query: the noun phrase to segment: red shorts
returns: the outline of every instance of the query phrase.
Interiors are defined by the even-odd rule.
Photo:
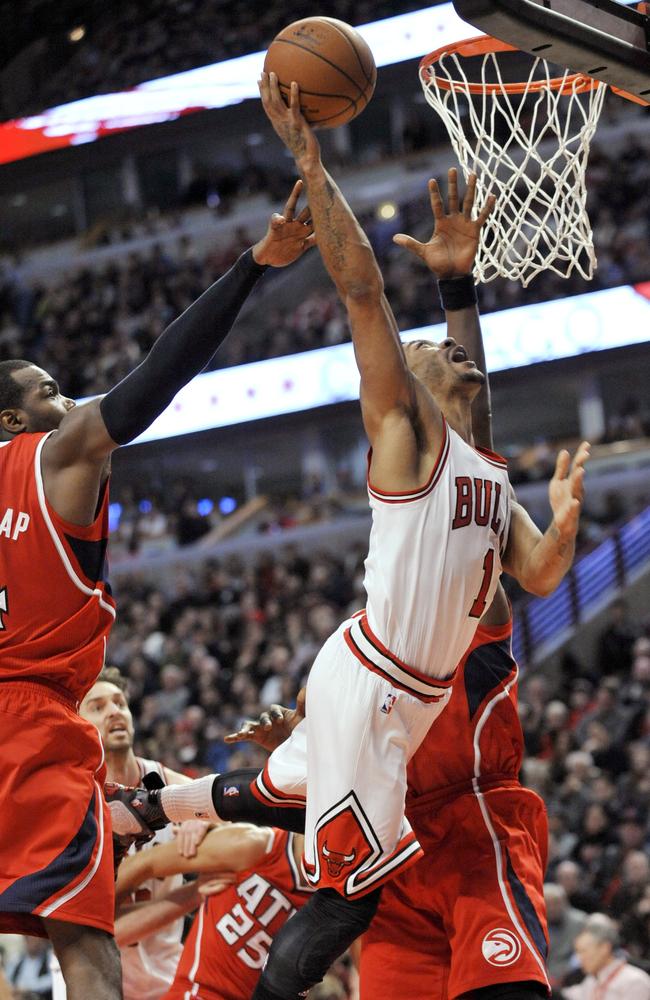
[[[103,795],[105,771],[102,746],[96,728],[79,717],[73,700],[37,682],[1,682],[0,687],[0,853],[0,931],[45,936],[42,916],[94,927],[113,933],[114,911],[114,878],[110,819]]]
[[[384,887],[378,912],[363,940],[360,971],[360,1000],[422,1000],[449,1000],[476,989],[500,983],[533,980],[549,986],[545,968],[548,940],[543,897],[543,884],[547,846],[547,825],[545,807],[537,795],[513,782],[476,795],[471,791],[437,807],[424,801],[408,814],[425,854],[422,860]]]

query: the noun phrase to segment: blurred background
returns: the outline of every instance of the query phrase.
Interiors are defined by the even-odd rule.
[[[225,746],[222,737],[271,702],[292,704],[319,647],[344,616],[364,605],[363,567],[370,521],[365,490],[366,441],[349,381],[346,320],[316,250],[288,271],[265,276],[217,357],[196,413],[180,402],[157,437],[118,451],[112,480],[110,577],[119,605],[107,658],[129,677],[131,706],[137,723],[136,752],[193,775],[263,762],[255,748]],[[616,919],[623,944],[634,962],[650,968],[650,124],[649,111],[608,95],[587,171],[588,205],[599,264],[594,281],[543,274],[527,288],[501,279],[479,289],[492,374],[495,447],[508,458],[518,497],[541,526],[548,520],[547,485],[557,450],[587,437],[594,445],[576,565],[558,592],[548,601],[529,600],[512,586],[527,757],[522,780],[545,798],[551,819],[549,872],[555,988],[582,976],[571,942],[589,913],[601,911]],[[185,0],[83,0],[0,0],[0,358],[27,357],[48,370],[71,397],[104,392],[138,364],[167,324],[263,233],[269,214],[281,207],[295,177],[291,164],[254,99],[187,113],[162,108],[129,121],[128,97],[146,82],[216,64],[237,76],[236,59],[263,50],[287,20],[286,4],[268,0],[262,13],[241,2]],[[432,226],[425,181],[455,164],[446,132],[424,100],[417,76],[418,57],[436,46],[436,8],[428,10],[431,30],[411,57],[382,66],[373,102],[358,120],[321,138],[325,158],[364,224],[382,265],[389,300],[403,332],[443,322],[430,272],[390,243],[395,231],[427,236]],[[51,996],[43,949],[36,942],[3,936],[0,942],[5,973],[17,998]],[[359,25],[420,10],[418,3],[338,0],[315,8],[298,0],[290,10],[293,18],[322,13]],[[322,999],[353,995],[345,969],[319,995]],[[97,111],[72,102],[130,91]]]

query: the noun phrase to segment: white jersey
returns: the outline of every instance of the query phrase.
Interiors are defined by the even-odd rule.
[[[367,621],[372,632],[394,657],[429,677],[449,678],[471,642],[480,618],[493,599],[501,571],[501,560],[508,537],[510,518],[509,482],[505,460],[495,453],[472,448],[443,420],[444,439],[429,481],[420,488],[406,493],[386,493],[367,483],[373,518],[364,582],[367,593]]]
[[[182,918],[169,924],[135,944],[121,949],[124,1000],[159,1000],[169,988],[173,981],[182,949],[181,939],[184,923]],[[153,901],[164,898],[174,889],[184,884],[182,875],[175,875],[160,879],[151,879],[143,882],[133,894],[134,901]],[[157,832],[152,840],[141,846],[138,850],[148,850],[157,845],[174,839],[172,826],[168,825]],[[167,783],[164,767],[158,762],[137,757],[142,776],[155,771]],[[130,848],[129,853],[135,853],[135,845]]]
[[[159,1000],[169,989],[173,981],[182,949],[181,939],[184,921],[181,919],[169,924],[135,944],[121,948],[122,976],[124,1000]],[[143,882],[133,894],[134,902],[146,902],[165,897],[171,890],[183,884],[182,874]],[[66,988],[58,961],[52,956],[51,963],[53,1000],[66,1000]],[[141,780],[147,773],[156,772],[167,783],[164,767],[160,763],[137,757]],[[153,839],[138,849],[144,850],[173,839],[172,827],[169,825],[156,833]],[[130,848],[129,853],[135,853],[135,845]]]

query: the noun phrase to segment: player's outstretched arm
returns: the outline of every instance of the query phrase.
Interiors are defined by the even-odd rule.
[[[472,429],[475,445],[489,449],[493,449],[490,391],[478,306],[472,270],[482,228],[495,206],[495,197],[490,194],[477,217],[473,217],[476,192],[477,176],[473,173],[469,174],[466,193],[461,205],[458,192],[458,175],[455,167],[448,170],[448,203],[446,212],[437,181],[431,178],[428,183],[431,207],[434,220],[433,233],[427,242],[421,242],[405,234],[396,234],[393,238],[396,244],[408,250],[422,260],[438,280],[442,303],[445,310],[448,336],[466,348],[469,356],[487,379],[472,404]]]
[[[271,832],[269,828],[257,827],[247,824],[229,824],[212,829],[198,847],[196,854],[191,858],[180,856],[174,842],[165,843],[126,857],[118,869],[116,892],[118,899],[150,878],[162,878],[176,874],[208,872],[215,873],[240,872],[253,867],[261,861],[268,849]]]
[[[260,92],[264,109],[278,135],[293,155],[299,172],[305,182],[317,241],[322,258],[348,313],[356,359],[361,376],[361,399],[364,422],[370,441],[374,444],[384,419],[398,412],[412,420],[420,405],[416,384],[407,366],[394,318],[384,294],[383,279],[369,241],[338,187],[322,164],[319,145],[312,130],[300,112],[300,99],[298,85],[292,82],[289,108],[283,102],[275,73],[261,75]],[[432,412],[433,434],[442,434],[441,419],[433,400],[426,403]]]
[[[204,369],[231,329],[244,302],[268,266],[283,267],[300,257],[315,242],[307,208],[295,215],[302,184],[300,180],[293,188],[282,215],[274,213],[263,238],[241,256],[235,264],[162,333],[143,362],[104,397],[71,409],[44,447],[42,464],[47,499],[62,518],[76,524],[90,524],[94,518],[100,487],[98,474],[112,450],[135,439],[163,412],[180,389]]]
[[[549,596],[556,588],[572,565],[584,491],[584,467],[589,457],[589,443],[583,442],[579,447],[572,463],[567,450],[561,451],[558,456],[554,475],[549,485],[549,498],[554,518],[544,535],[539,531],[521,505],[513,500],[510,530],[503,563],[504,570],[516,578],[524,589],[538,596]]]

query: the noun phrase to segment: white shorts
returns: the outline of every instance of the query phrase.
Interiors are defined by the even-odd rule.
[[[331,887],[348,897],[362,896],[417,861],[423,852],[404,814],[407,763],[450,698],[451,682],[428,678],[395,659],[370,632],[363,612],[346,622],[326,641],[313,665],[307,685],[307,715],[287,741],[274,751],[253,787],[263,802],[306,809],[304,869],[307,880],[317,888]]]

